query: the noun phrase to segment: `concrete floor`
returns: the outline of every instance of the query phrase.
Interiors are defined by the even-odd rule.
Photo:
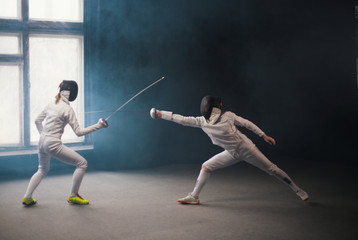
[[[112,172],[87,172],[81,187],[81,194],[90,201],[90,205],[86,206],[69,205],[66,201],[71,182],[71,172],[62,175],[51,173],[43,180],[33,196],[39,203],[32,207],[22,207],[21,200],[29,180],[4,180],[0,182],[0,240],[23,239],[29,240],[36,239],[102,239],[151,239],[155,240],[196,239],[241,239],[248,240],[273,239],[278,240],[313,239],[335,240],[356,239],[358,234],[358,205],[357,182],[355,176],[355,169],[333,164],[291,163],[277,164],[290,175],[294,181],[309,193],[311,198],[309,202],[303,202],[288,188],[276,179],[257,169],[244,163],[214,172],[200,197],[201,205],[195,206],[178,204],[175,199],[185,196],[192,188],[196,180],[200,165],[175,165],[143,170]]]

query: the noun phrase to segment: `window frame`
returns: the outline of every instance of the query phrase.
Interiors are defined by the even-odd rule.
[[[37,145],[31,145],[30,140],[30,124],[35,124],[30,122],[30,113],[29,98],[30,94],[29,67],[29,38],[30,34],[53,35],[60,35],[83,36],[83,56],[84,108],[85,112],[90,109],[90,102],[88,98],[88,92],[90,88],[90,80],[88,77],[88,72],[89,68],[87,63],[88,55],[87,33],[86,28],[89,18],[86,13],[87,13],[86,6],[88,7],[87,1],[83,0],[83,22],[69,22],[47,21],[29,20],[29,11],[28,0],[21,0],[21,14],[20,19],[0,19],[0,34],[19,34],[21,39],[20,42],[20,54],[0,54],[0,64],[18,64],[22,66],[20,74],[22,75],[22,88],[23,96],[22,100],[23,108],[22,116],[23,120],[22,133],[22,138],[20,141],[21,146],[14,147],[12,146],[0,146],[0,157],[2,156],[21,155],[37,153]],[[72,143],[66,143],[66,146],[68,146],[75,150],[86,150],[93,149],[93,140],[91,134],[85,136],[84,141]],[[90,119],[91,118],[84,116],[85,121],[84,124],[86,127]]]

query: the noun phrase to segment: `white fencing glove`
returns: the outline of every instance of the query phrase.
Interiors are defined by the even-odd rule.
[[[102,128],[107,128],[108,127],[108,123],[105,119],[101,118],[98,120],[98,124],[101,125]]]
[[[152,108],[150,111],[150,116],[154,119],[158,118],[159,117],[155,108]]]

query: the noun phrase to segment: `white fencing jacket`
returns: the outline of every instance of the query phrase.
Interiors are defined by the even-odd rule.
[[[90,133],[101,128],[101,124],[99,123],[93,125],[83,129],[81,129],[77,120],[75,113],[73,109],[70,105],[68,100],[62,96],[60,100],[57,104],[53,101],[47,105],[43,111],[39,114],[35,121],[36,126],[40,134],[44,134],[45,135],[50,136],[61,139],[65,126],[69,124],[77,136],[82,136]],[[45,120],[44,125],[41,123]]]
[[[215,124],[209,124],[203,116],[197,117],[186,117],[167,111],[161,111],[163,119],[172,121],[185,126],[198,127],[202,129],[210,138],[213,144],[217,145],[223,148],[233,155],[233,156],[237,156],[238,151],[241,150],[251,148],[255,146],[251,140],[245,135],[238,130],[236,126],[244,127],[250,130],[261,137],[265,133],[253,123],[243,118],[238,116],[234,113],[228,111],[223,113],[219,119]]]

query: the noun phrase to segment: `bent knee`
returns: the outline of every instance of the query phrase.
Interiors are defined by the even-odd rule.
[[[87,160],[84,159],[78,163],[77,166],[78,168],[87,169],[88,165],[88,164]]]
[[[38,171],[44,178],[46,176],[49,171],[49,167],[40,167],[39,166]]]
[[[207,167],[206,165],[205,167],[205,163],[203,164],[201,169],[206,172],[210,172],[212,171],[208,168]]]

